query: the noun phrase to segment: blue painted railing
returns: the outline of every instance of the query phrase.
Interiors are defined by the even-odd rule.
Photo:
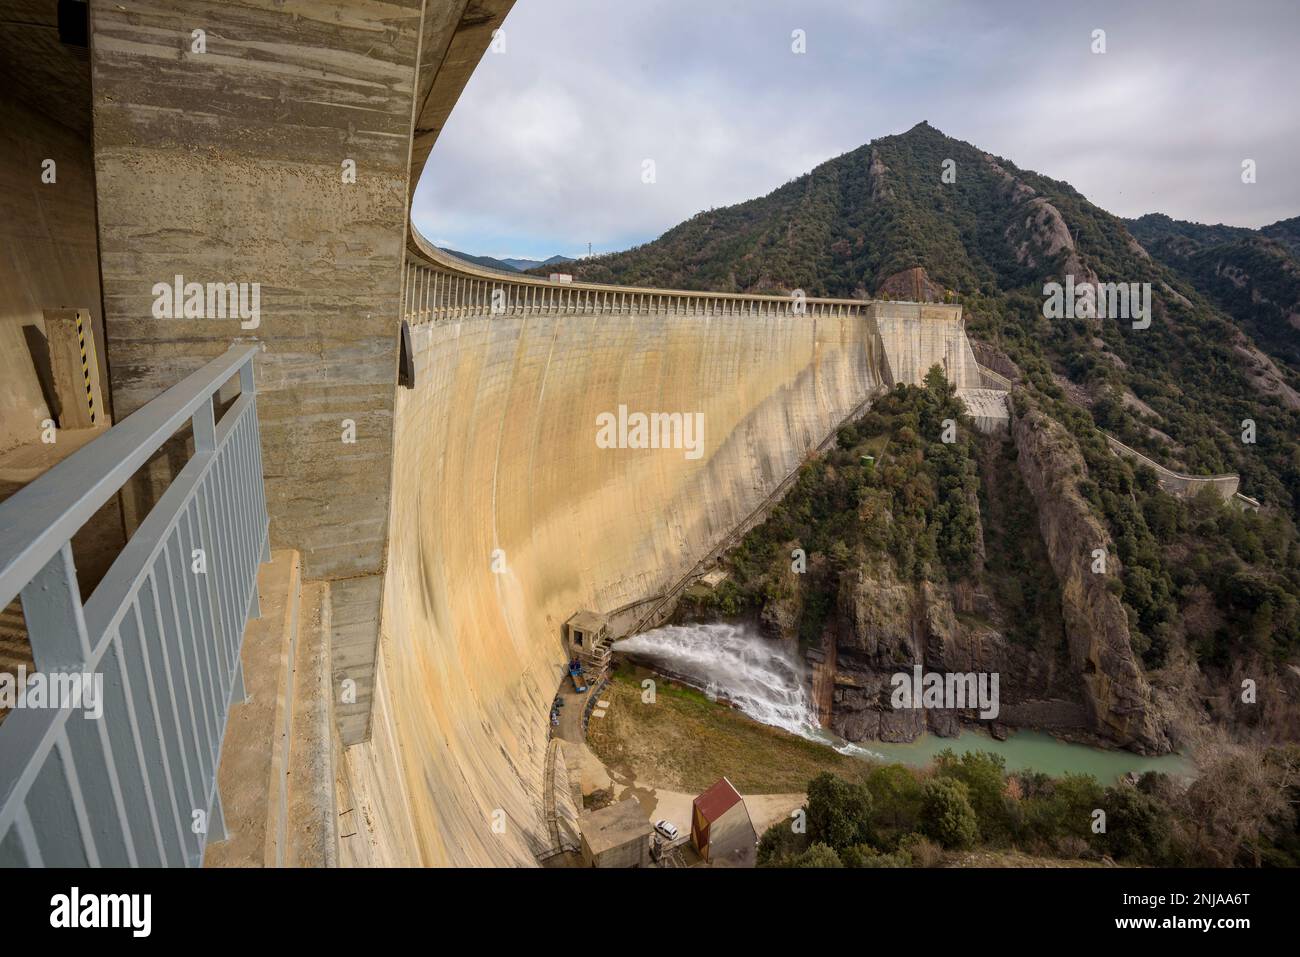
[[[269,560],[268,525],[253,377],[254,346],[239,346],[204,366],[0,504],[0,608],[20,594],[36,669],[43,679],[102,680],[102,715],[98,719],[66,700],[12,710],[0,726],[0,866],[197,866],[208,843],[226,837],[216,773],[230,706],[244,698],[240,651],[246,620],[259,614],[256,580],[259,562]],[[195,451],[153,507],[83,606],[73,563],[72,536],[189,420]],[[237,373],[241,394],[217,421],[213,410],[217,392]]]

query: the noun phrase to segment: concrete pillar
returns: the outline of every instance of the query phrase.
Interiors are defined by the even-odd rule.
[[[328,0],[291,6],[275,0],[219,4],[189,0],[136,4],[91,0],[95,172],[110,381],[118,418],[133,411],[237,340],[260,341],[258,400],[272,541],[301,550],[304,577],[345,581],[335,681],[356,680],[357,703],[336,707],[345,743],[366,738],[386,536],[411,144],[420,51],[426,37],[423,0]],[[178,275],[187,283],[241,284],[259,293],[259,315],[222,318],[204,298],[202,317],[166,318],[159,297]],[[344,421],[355,422],[356,442],[343,443]]]

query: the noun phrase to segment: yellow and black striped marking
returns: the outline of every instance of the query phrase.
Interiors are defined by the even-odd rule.
[[[90,417],[91,426],[95,425],[96,419],[95,406],[90,373],[82,314],[78,311],[76,318],[83,374]]]

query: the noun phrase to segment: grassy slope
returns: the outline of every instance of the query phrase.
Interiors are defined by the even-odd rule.
[[[742,793],[803,792],[809,779],[826,770],[850,775],[863,764],[816,743],[758,723],[738,711],[708,700],[701,692],[658,679],[654,705],[641,703],[641,676],[621,670],[610,684],[606,696],[612,705],[604,718],[591,720],[587,737],[590,748],[606,765],[632,773],[639,784],[698,794],[725,774]]]

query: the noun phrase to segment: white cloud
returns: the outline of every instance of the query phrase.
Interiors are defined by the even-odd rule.
[[[1099,205],[1123,216],[1159,210],[1180,218],[1258,225],[1300,213],[1300,186],[1292,173],[1300,137],[1287,80],[1300,6],[1289,1],[1222,4],[1203,2],[1052,4],[1023,0],[988,3],[795,0],[658,0],[652,5],[598,0],[520,0],[507,21],[508,53],[485,56],[437,143],[416,196],[415,222],[425,233],[450,237],[450,245],[473,253],[543,255],[623,248],[650,239],[698,211],[762,195],[824,160],[925,119],[945,132],[1074,186]],[[1259,183],[1244,187],[1237,175],[1242,157],[1259,161]],[[1091,29],[1107,29],[1108,53],[1090,54]],[[792,54],[789,33],[806,30],[808,53]],[[655,159],[658,183],[641,183],[641,162]]]

